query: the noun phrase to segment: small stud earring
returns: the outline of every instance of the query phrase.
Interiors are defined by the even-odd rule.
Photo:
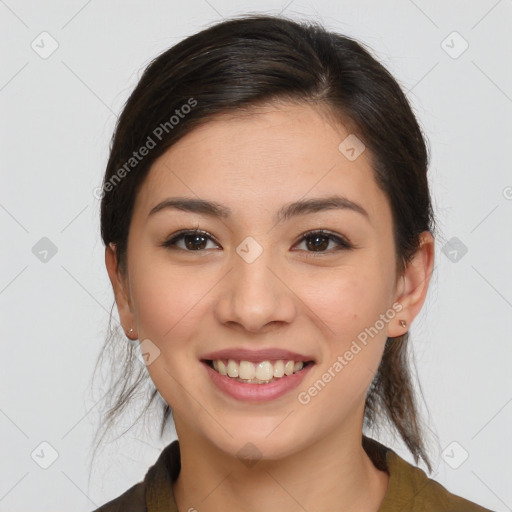
[[[406,323],[404,320],[400,320],[399,322],[401,326],[402,327],[406,327],[407,324]]]
[[[133,327],[132,329],[131,327],[127,335],[129,338],[129,335],[133,333],[134,331]]]

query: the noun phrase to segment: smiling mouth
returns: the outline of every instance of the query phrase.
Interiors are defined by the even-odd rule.
[[[314,364],[314,361],[304,361],[282,360],[254,362],[250,361],[229,359],[219,359],[215,360],[201,360],[216,372],[238,382],[250,384],[267,384],[287,377],[300,372],[305,368]]]

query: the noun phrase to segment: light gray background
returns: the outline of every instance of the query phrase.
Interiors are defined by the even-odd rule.
[[[92,192],[100,183],[117,114],[149,61],[172,44],[226,16],[252,11],[314,17],[330,28],[365,41],[405,88],[430,142],[433,154],[430,175],[441,235],[436,252],[437,262],[427,303],[411,329],[419,377],[430,415],[429,427],[440,438],[434,454],[435,478],[449,490],[497,511],[512,510],[511,467],[512,386],[509,369],[511,360],[512,277],[511,262],[512,179],[510,149],[512,137],[511,0],[446,1],[267,1],[192,0],[188,2],[68,1],[37,2],[0,0],[1,65],[0,80],[2,186],[0,192],[1,251],[0,282],[1,333],[0,414],[0,511],[88,511],[119,495],[140,480],[170,439],[132,430],[97,457],[90,481],[88,468],[92,434],[96,424],[96,400],[104,394],[100,388],[92,399],[89,382],[96,356],[104,339],[113,296],[104,265],[104,249],[99,236],[99,203]],[[33,253],[44,236],[58,249],[45,263]],[[402,445],[383,435],[382,439],[411,461]],[[41,442],[49,443],[59,456],[46,470],[39,465],[50,462],[52,450]],[[51,50],[52,38],[59,44],[53,55],[39,55]],[[451,240],[455,236],[468,249],[466,254]]]

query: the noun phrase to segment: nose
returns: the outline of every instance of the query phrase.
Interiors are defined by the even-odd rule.
[[[216,319],[223,324],[241,326],[244,330],[255,333],[274,328],[281,324],[287,324],[292,322],[296,314],[296,304],[298,299],[290,288],[285,275],[280,264],[273,257],[270,250],[263,250],[261,254],[253,261],[244,258],[237,253],[233,254],[231,270],[222,282],[219,298],[216,304]]]

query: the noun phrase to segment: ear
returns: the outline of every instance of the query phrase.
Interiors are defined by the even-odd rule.
[[[121,323],[126,335],[131,339],[137,339],[137,334],[134,322],[134,316],[131,307],[129,286],[127,276],[124,276],[119,269],[115,244],[111,243],[105,248],[105,262],[107,270],[113,289]],[[128,336],[131,327],[135,330]]]
[[[412,322],[420,311],[426,298],[428,288],[434,265],[434,240],[431,232],[425,231],[420,236],[420,246],[408,264],[400,281],[396,288],[395,299],[394,303],[398,303],[403,307],[396,315],[395,319],[388,324],[388,337],[396,337],[405,334],[409,329]],[[402,327],[399,321],[406,321],[406,326]]]

